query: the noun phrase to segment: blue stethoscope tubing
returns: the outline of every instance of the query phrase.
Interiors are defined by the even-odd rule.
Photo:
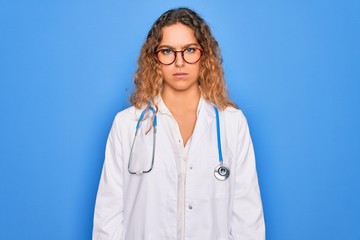
[[[220,121],[219,112],[216,106],[214,106],[215,113],[216,117],[216,121],[217,139],[218,150],[219,160],[219,165],[216,166],[214,171],[214,175],[217,179],[221,181],[225,180],[229,177],[230,173],[230,171],[228,167],[223,164],[223,160],[221,144],[220,127]]]
[[[217,107],[214,106],[214,108],[216,116],[216,122],[217,136],[218,150],[219,160],[220,164],[223,164],[222,149],[221,144],[220,127],[219,113]]]
[[[147,173],[151,171],[153,167],[154,163],[155,153],[156,140],[157,124],[157,118],[155,109],[151,106],[149,105],[147,109],[143,110],[137,122],[136,129],[133,141],[131,147],[129,159],[128,164],[128,170],[130,174],[134,174],[141,175],[144,173]],[[153,114],[154,115],[153,120],[153,144],[152,159],[150,168],[147,170],[140,170],[135,172],[130,170],[130,166],[132,157],[133,150],[135,142],[138,133],[139,127],[140,129],[141,122],[144,118],[145,115],[148,110],[150,110]]]
[[[153,169],[154,163],[155,153],[156,139],[157,125],[157,121],[156,110],[149,104],[147,108],[142,112],[137,122],[134,138],[131,146],[129,159],[128,166],[128,170],[130,174],[142,175],[144,173],[149,173]],[[151,165],[149,169],[147,170],[132,171],[130,168],[132,157],[133,150],[135,142],[141,123],[145,116],[145,114],[150,110],[153,114],[153,147]],[[219,112],[216,106],[214,106],[215,113],[216,117],[217,142],[218,149],[219,165],[215,166],[214,175],[218,180],[222,181],[227,179],[230,175],[230,171],[228,167],[223,164],[223,160],[221,144],[220,127],[220,121]]]

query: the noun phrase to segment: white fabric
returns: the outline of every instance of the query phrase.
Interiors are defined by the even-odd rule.
[[[186,177],[186,173],[187,159],[190,147],[191,141],[191,137],[186,144],[185,146],[181,145],[179,145],[180,151],[180,157],[177,161],[178,165],[178,200],[177,209],[178,213],[177,222],[177,239],[179,240],[183,240],[184,238],[184,234],[185,212],[185,197]]]
[[[186,172],[187,160],[192,138],[190,137],[185,145],[181,135],[180,129],[176,120],[172,115],[170,111],[165,104],[160,98],[160,101],[158,107],[160,112],[167,114],[172,117],[172,120],[169,120],[169,124],[173,124],[169,129],[172,135],[178,143],[177,146],[177,150],[174,154],[176,160],[178,175],[178,200],[177,209],[178,213],[177,220],[177,240],[183,240],[184,238],[185,204],[185,194]],[[202,103],[203,99],[201,98],[198,104],[196,115],[197,116],[200,110]]]
[[[220,113],[221,138],[224,162],[230,169],[230,177],[225,181],[219,181],[214,176],[214,168],[219,164],[216,133],[216,125],[215,114],[213,106],[204,100],[199,111],[188,154],[186,168],[184,193],[184,239],[195,240],[265,240],[265,226],[256,170],[254,153],[247,123],[241,111],[230,107]],[[157,116],[158,125],[157,129],[154,167],[152,171],[141,176],[128,174],[128,163],[130,151],[137,120],[142,110],[131,107],[117,114],[110,132],[106,149],[104,166],[99,186],[94,216],[93,240],[113,239],[124,240],[176,240],[178,228],[178,214],[179,186],[177,158],[179,140],[178,136],[174,136],[172,116],[160,107]],[[131,166],[133,170],[147,170],[151,164],[153,130],[145,134],[151,124],[149,118],[143,121],[136,140]],[[159,106],[164,103],[159,102]]]

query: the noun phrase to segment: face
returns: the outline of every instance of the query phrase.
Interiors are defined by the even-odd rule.
[[[198,90],[198,80],[200,68],[200,60],[192,64],[188,62],[194,62],[194,58],[196,60],[196,54],[198,54],[201,48],[196,38],[192,29],[187,26],[179,23],[173,25],[167,26],[162,29],[162,40],[157,49],[162,57],[171,59],[174,55],[173,51],[177,51],[175,60],[172,64],[171,60],[165,63],[171,63],[167,65],[160,64],[161,71],[163,76],[163,91],[169,91],[181,92],[185,91]],[[185,61],[180,51],[184,51]]]

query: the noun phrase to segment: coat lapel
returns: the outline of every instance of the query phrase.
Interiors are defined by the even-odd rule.
[[[209,133],[212,129],[211,128],[212,123],[214,123],[216,119],[214,107],[210,103],[203,99],[202,100],[202,104],[199,110],[197,119],[194,131],[192,136],[192,140],[189,154],[191,154],[191,149],[197,149],[198,146],[204,137],[208,136],[209,135],[205,133]]]

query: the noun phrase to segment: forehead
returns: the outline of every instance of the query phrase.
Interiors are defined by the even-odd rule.
[[[189,27],[185,25],[180,23],[177,23],[172,25],[166,26],[162,28],[162,39],[160,43],[160,45],[167,45],[175,47],[179,47],[183,46],[187,44],[196,43],[198,43],[193,30]]]

